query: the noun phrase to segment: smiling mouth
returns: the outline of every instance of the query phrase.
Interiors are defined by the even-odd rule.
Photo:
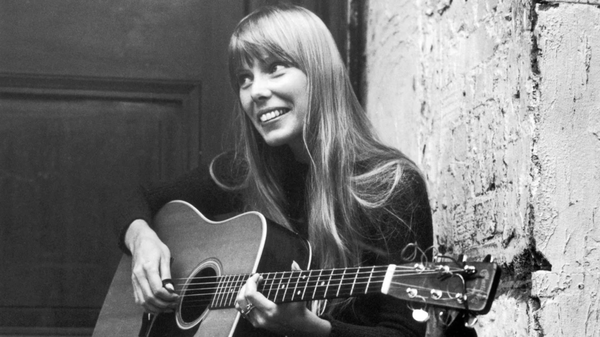
[[[259,119],[261,123],[265,123],[276,118],[281,116],[289,112],[291,110],[287,109],[277,109],[270,111],[263,114],[259,116]]]

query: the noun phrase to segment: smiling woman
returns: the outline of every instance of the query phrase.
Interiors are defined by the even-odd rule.
[[[373,133],[368,119],[352,90],[342,59],[329,32],[321,20],[307,9],[281,5],[261,8],[244,18],[235,29],[229,44],[229,64],[231,84],[239,98],[236,111],[241,135],[236,150],[216,157],[208,168],[202,167],[175,181],[146,189],[131,199],[122,233],[122,248],[133,256],[133,284],[136,301],[149,312],[156,314],[180,308],[182,286],[175,283],[175,292],[163,286],[165,279],[171,279],[171,252],[152,228],[153,215],[170,200],[181,199],[193,205],[211,219],[231,212],[257,211],[286,229],[309,241],[313,249],[313,268],[343,268],[404,263],[402,249],[415,243],[425,250],[432,245],[431,213],[425,183],[416,165],[398,150],[382,145]],[[252,335],[325,336],[423,336],[426,326],[412,319],[412,309],[404,303],[381,294],[369,294],[354,299],[276,304],[258,290],[266,280],[260,275],[253,275],[228,292],[244,320],[234,323],[232,329],[252,325]],[[240,249],[251,242],[232,238]],[[290,259],[287,269],[298,269],[299,265]]]
[[[240,103],[244,111],[266,143],[270,146],[289,145],[297,159],[301,160],[307,158],[306,147],[302,139],[302,133],[308,107],[308,93],[307,78],[304,72],[296,67],[272,56],[258,58],[254,56],[237,71],[238,77]]]

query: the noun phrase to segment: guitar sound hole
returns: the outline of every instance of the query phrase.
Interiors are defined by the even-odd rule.
[[[185,290],[181,304],[181,308],[180,312],[182,320],[187,323],[191,323],[198,319],[205,311],[212,301],[216,287],[217,277],[217,272],[212,268],[204,268],[190,278],[189,282]]]

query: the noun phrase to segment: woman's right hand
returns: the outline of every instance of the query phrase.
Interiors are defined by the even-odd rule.
[[[174,291],[172,284],[167,284],[163,287],[163,280],[171,279],[170,264],[171,257],[169,248],[162,242],[156,234],[144,220],[139,219],[132,222],[125,235],[125,243],[132,254],[132,281],[135,300],[137,304],[143,306],[146,312],[156,314],[174,309],[176,307],[179,297]]]

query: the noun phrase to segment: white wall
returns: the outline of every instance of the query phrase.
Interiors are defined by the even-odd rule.
[[[401,149],[417,162],[427,177],[438,243],[475,258],[490,254],[503,264],[504,274],[498,297],[490,313],[480,319],[477,329],[481,336],[599,336],[599,303],[600,189],[600,9],[596,0],[536,3],[530,0],[373,0],[368,2],[367,23],[366,108],[383,140]]]

